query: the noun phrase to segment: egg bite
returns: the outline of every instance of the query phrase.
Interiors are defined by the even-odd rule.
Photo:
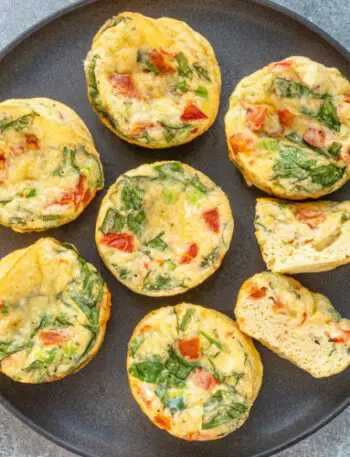
[[[87,364],[98,351],[103,341],[107,324],[110,314],[110,294],[106,284],[93,266],[82,258],[74,247],[51,238],[43,238],[26,248],[15,251],[0,260],[0,372],[16,381],[33,384],[55,381],[75,372]]]
[[[90,103],[102,122],[115,134],[126,141],[148,148],[165,148],[187,143],[205,132],[213,123],[217,114],[221,87],[221,74],[214,52],[209,42],[200,34],[183,22],[166,17],[157,19],[150,18],[137,13],[124,12],[107,21],[94,37],[91,48],[85,60],[85,69]]]
[[[77,218],[94,197],[97,191],[103,188],[104,182],[102,166],[91,135],[85,124],[72,109],[56,101],[44,98],[9,100],[0,103],[0,224],[9,227],[18,232],[42,231],[68,223]]]
[[[350,262],[350,201],[340,202],[322,201],[303,203],[289,203],[267,198],[257,199],[255,223],[255,232],[265,263],[270,271],[282,273],[299,273],[327,271]]]
[[[230,158],[242,173],[248,184],[252,184],[264,191],[279,197],[294,200],[317,198],[337,190],[348,181],[350,174],[350,83],[336,68],[329,68],[306,57],[294,56],[278,62],[274,62],[241,80],[231,95],[229,109],[225,118],[225,126]]]
[[[240,332],[235,322],[217,311],[188,303],[183,303],[176,306],[163,307],[146,315],[137,326],[129,343],[127,361],[128,376],[132,393],[142,410],[156,426],[179,438],[192,441],[204,441],[217,439],[227,435],[235,430],[245,422],[261,387],[263,368],[260,357],[250,338]]]
[[[151,296],[168,296],[182,293],[204,281],[218,269],[229,247],[233,232],[234,224],[229,202],[224,192],[204,174],[182,163],[173,161],[164,161],[143,165],[120,176],[111,187],[102,202],[96,225],[96,243],[101,256],[107,267],[118,280],[135,292]]]
[[[321,294],[312,292],[292,278],[280,274],[269,272],[264,272],[255,275],[244,283],[240,290],[235,310],[235,314],[240,331],[256,339],[282,357],[288,360],[317,378],[332,376],[345,370],[350,364],[350,320],[342,318],[332,305],[328,298]]]

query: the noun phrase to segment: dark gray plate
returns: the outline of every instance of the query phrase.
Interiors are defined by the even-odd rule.
[[[55,16],[50,23],[27,35],[21,43],[6,50],[0,68],[0,99],[45,96],[67,103],[80,114],[90,127],[103,161],[106,177],[106,189],[122,173],[143,163],[164,159],[174,159],[186,162],[209,175],[229,195],[236,224],[233,242],[220,270],[202,285],[180,297],[160,299],[138,296],[117,282],[102,264],[95,247],[94,228],[97,213],[104,191],[75,222],[44,234],[74,243],[84,257],[96,265],[108,283],[113,297],[113,309],[104,345],[94,360],[80,372],[62,381],[40,386],[25,386],[0,376],[0,388],[4,405],[38,431],[69,449],[87,456],[102,457],[122,456],[193,457],[248,457],[267,456],[303,438],[327,422],[350,403],[349,371],[329,379],[317,380],[260,346],[265,369],[263,388],[247,422],[240,430],[221,440],[209,443],[188,443],[175,438],[158,429],[141,413],[129,390],[125,365],[127,343],[136,324],[147,312],[164,305],[188,301],[217,309],[231,316],[239,287],[246,278],[265,268],[253,232],[254,202],[260,191],[248,188],[228,159],[224,133],[223,118],[232,89],[241,78],[272,61],[292,55],[306,55],[327,65],[335,65],[349,77],[349,57],[344,49],[320,31],[312,31],[312,26],[289,12],[266,2],[215,0],[199,0],[196,7],[187,0],[128,0],[110,1],[106,0],[83,6],[60,17]],[[90,108],[85,92],[85,81],[82,64],[94,34],[107,18],[125,9],[156,17],[166,15],[183,20],[205,35],[213,45],[222,70],[223,86],[220,111],[216,123],[205,135],[185,146],[163,151],[148,151],[121,141],[104,127]],[[326,294],[345,315],[350,317],[346,302],[348,298],[348,267],[343,267],[329,273],[302,275],[301,279],[306,286]],[[43,234],[22,235],[0,227],[0,256],[32,243]],[[349,188],[345,187],[333,196],[338,200],[349,198]]]

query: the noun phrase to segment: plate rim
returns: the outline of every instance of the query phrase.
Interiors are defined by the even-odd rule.
[[[325,40],[350,63],[350,51],[337,40],[320,27],[309,20],[300,14],[282,5],[277,4],[272,0],[249,0],[250,2],[273,10],[294,20]],[[25,30],[18,35],[3,48],[0,51],[0,65],[4,58],[26,39],[50,23],[80,8],[97,2],[99,0],[79,0],[73,4],[70,4],[48,15]],[[94,455],[84,451],[76,446],[51,433],[39,425],[14,406],[0,393],[0,404],[22,422],[40,435],[67,450],[83,457],[95,457]],[[289,440],[268,450],[257,453],[250,457],[269,457],[290,447],[291,447],[312,435],[328,424],[350,406],[350,396],[339,405],[339,406],[320,421],[316,422],[313,426]]]

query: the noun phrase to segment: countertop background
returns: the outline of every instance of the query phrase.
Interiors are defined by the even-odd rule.
[[[42,437],[23,424],[0,405],[0,457],[75,457],[72,453],[61,448]],[[77,0],[0,0],[0,50],[24,31],[42,19],[71,4],[77,3]],[[293,10],[307,18],[326,31],[350,51],[350,0],[275,0],[276,2]],[[276,457],[350,457],[350,407],[328,425],[309,438],[283,452],[279,453]]]

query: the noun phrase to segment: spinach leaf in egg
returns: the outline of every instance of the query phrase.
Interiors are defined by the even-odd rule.
[[[243,418],[248,408],[244,402],[237,401],[237,394],[233,391],[220,390],[218,390],[204,403],[203,407],[202,430],[208,430],[214,428],[226,423]]]
[[[166,232],[162,231],[154,238],[147,243],[146,244],[146,245],[158,250],[163,251],[168,247],[167,243],[162,238],[165,233]]]
[[[305,108],[303,108],[299,111],[303,114],[317,120],[324,125],[330,129],[335,131],[340,132],[341,124],[335,107],[331,98],[331,97],[327,96],[324,101],[322,105],[317,113],[311,111]]]
[[[101,101],[97,82],[96,77],[95,71],[98,59],[100,59],[100,55],[94,55],[91,59],[90,63],[87,69],[88,81],[88,91],[90,98],[92,104],[96,111],[117,131],[119,131],[118,125],[116,120],[110,115],[103,105],[102,101]]]
[[[275,93],[277,96],[287,98],[298,98],[309,97],[321,99],[324,98],[324,95],[315,92],[308,88],[308,87],[297,82],[280,77],[276,77],[273,82],[271,86],[271,92]]]
[[[146,216],[144,211],[140,209],[140,211],[128,214],[127,219],[127,223],[129,230],[133,232],[135,235],[140,236],[143,230],[144,226],[146,222]]]
[[[195,312],[193,308],[188,308],[186,311],[182,320],[179,327],[180,330],[185,331],[188,327],[194,313]]]
[[[0,133],[2,133],[9,129],[13,128],[16,132],[21,132],[27,128],[28,128],[32,121],[34,117],[38,115],[37,113],[33,112],[32,112],[25,115],[19,117],[13,120],[9,121],[6,119],[0,121]]]
[[[63,155],[61,163],[58,165],[52,173],[53,176],[58,176],[63,177],[71,174],[72,172],[76,174],[76,175],[80,175],[80,169],[76,163],[75,160],[75,150],[72,149],[67,147],[64,147],[63,151]]]
[[[202,79],[211,82],[211,78],[210,78],[208,70],[199,64],[199,62],[194,62],[193,65],[194,68],[201,80]]]
[[[100,229],[104,234],[112,232],[119,232],[123,229],[125,222],[125,218],[117,211],[110,208],[106,213],[105,217],[100,228]]]
[[[183,52],[179,52],[175,57],[176,60],[178,64],[178,74],[183,77],[186,77],[192,80],[193,72],[190,67],[187,59]]]

